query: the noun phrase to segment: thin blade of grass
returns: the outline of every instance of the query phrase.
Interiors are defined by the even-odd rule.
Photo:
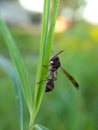
[[[52,44],[53,40],[53,37],[55,25],[57,13],[58,8],[59,0],[54,0],[54,4],[53,8],[52,17],[50,25],[50,28],[48,32],[48,24],[47,24],[49,20],[50,3],[50,0],[46,1],[48,0],[45,0],[44,3],[43,19],[42,24],[42,31],[40,47],[40,52],[39,57],[38,68],[36,80],[35,93],[34,108],[33,112],[33,116],[32,121],[30,125],[33,125],[34,123],[35,118],[39,109],[40,105],[42,101],[43,96],[45,91],[45,82],[36,83],[38,82],[46,79],[47,75],[47,69],[42,66],[45,65],[48,67],[48,65],[51,49]],[[47,32],[46,34],[42,32]],[[43,26],[46,25],[45,27]]]
[[[52,12],[51,17],[50,26],[48,35],[47,40],[46,49],[44,50],[46,50],[45,54],[49,53],[50,55],[51,49],[51,48],[53,41],[54,32],[56,20],[58,9],[59,4],[59,0],[53,0]],[[45,62],[47,63],[49,59],[49,58],[46,57]],[[50,44],[51,44],[51,45],[50,46]]]
[[[34,126],[34,130],[50,130],[44,126],[39,124],[35,124]]]
[[[42,25],[42,30],[41,37],[40,50],[39,59],[37,72],[36,81],[35,92],[34,105],[33,116],[32,123],[37,113],[42,99],[44,92],[44,84],[46,83],[42,82],[40,83],[42,84],[37,84],[37,82],[41,81],[41,80],[46,78],[46,74],[47,72],[44,68],[43,66],[45,57],[45,52],[44,54],[45,50],[45,47],[47,42],[45,41],[47,41],[48,29],[49,16],[50,6],[50,0],[46,1],[48,0],[45,0],[44,3],[44,8],[43,10],[44,14],[43,12]]]
[[[23,125],[24,127],[23,122],[23,98],[21,90],[21,83],[20,83],[18,75],[16,70],[12,64],[6,59],[4,57],[0,56],[0,67],[7,73],[11,80],[13,84],[14,90],[15,90],[14,93],[15,91],[15,96],[17,100],[19,114],[20,126],[20,130],[24,130],[24,129]]]
[[[0,17],[0,30],[4,38],[6,44],[9,50],[9,52],[11,56],[13,62],[17,70],[19,77],[20,82],[21,82],[23,94],[27,105],[31,116],[32,110],[33,105],[32,92],[28,79],[27,70],[26,72],[25,66],[23,62],[23,59],[22,59],[18,49],[12,37],[11,36],[11,35],[7,27],[2,19]]]

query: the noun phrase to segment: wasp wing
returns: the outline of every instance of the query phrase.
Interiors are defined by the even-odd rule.
[[[69,80],[70,80],[75,87],[76,88],[78,89],[79,87],[79,85],[75,79],[62,67],[60,67]]]

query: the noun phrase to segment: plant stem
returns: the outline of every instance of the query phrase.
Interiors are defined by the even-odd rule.
[[[42,82],[38,84],[37,82],[41,81],[46,79],[47,75],[47,69],[42,66],[44,65],[48,66],[49,59],[52,45],[53,41],[54,31],[56,19],[58,9],[59,1],[60,0],[54,0],[52,12],[52,17],[51,19],[49,31],[48,30],[49,13],[50,9],[50,1],[52,0],[45,0],[44,3],[44,10],[43,14],[42,27],[42,33],[41,38],[40,51],[39,58],[38,67],[36,81],[35,91],[35,95],[34,106],[32,119],[29,126],[33,126],[32,127],[30,130],[32,129],[34,124],[35,120],[36,117],[41,104],[42,100],[45,90],[45,82]]]

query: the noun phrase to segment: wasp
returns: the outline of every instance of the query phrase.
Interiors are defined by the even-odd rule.
[[[49,62],[50,64],[49,71],[50,73],[48,77],[47,76],[46,90],[45,91],[47,92],[52,91],[54,87],[54,83],[57,79],[55,75],[55,74],[60,67],[63,72],[72,83],[74,86],[74,87],[78,89],[79,87],[79,85],[73,76],[70,75],[61,65],[60,59],[58,55],[64,51],[62,50],[60,51],[56,54],[52,56]],[[46,67],[45,65],[44,67]]]
[[[70,75],[61,65],[60,59],[58,55],[62,53],[64,51],[62,50],[57,53],[58,54],[53,55],[49,61],[50,67],[48,68],[47,66],[43,65],[44,67],[48,69],[50,73],[49,74],[47,78],[46,86],[45,91],[45,92],[49,92],[53,90],[55,82],[57,79],[55,75],[56,75],[58,69],[59,69],[60,67],[63,72],[72,83],[74,86],[74,87],[78,89],[79,87],[79,85],[73,76]]]

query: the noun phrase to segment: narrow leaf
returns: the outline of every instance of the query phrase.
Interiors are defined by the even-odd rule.
[[[34,130],[50,130],[44,126],[37,124],[35,125],[34,126]]]
[[[23,125],[24,127],[23,122],[23,99],[21,90],[21,86],[19,78],[16,70],[12,64],[6,59],[4,57],[0,56],[0,67],[7,73],[11,80],[12,81],[15,92],[16,98],[18,103],[16,104],[18,104],[20,121],[20,129],[23,130]]]
[[[27,105],[29,109],[30,114],[31,116],[33,104],[32,96],[32,92],[28,79],[27,70],[26,72],[25,66],[23,62],[23,59],[22,59],[18,49],[12,37],[11,36],[11,35],[7,27],[2,19],[0,17],[0,30],[4,38],[6,44],[9,50],[9,52],[11,56],[13,62],[17,70],[19,77],[20,82],[21,82],[23,94]]]
[[[46,1],[48,0],[45,0],[44,3],[44,8],[43,10],[44,14],[43,12],[42,25],[42,31],[41,36],[40,51],[38,63],[38,66],[36,79],[35,94],[34,103],[33,116],[32,120],[30,124],[30,125],[34,123],[34,120],[36,116],[40,106],[44,92],[45,88],[44,87],[45,82],[41,82],[40,84],[37,83],[43,79],[47,78],[46,77],[47,70],[45,68],[44,70],[43,64],[45,64],[45,47],[47,43],[48,27],[49,18],[50,4],[50,0]],[[48,53],[47,55],[49,55]]]
[[[42,28],[41,42],[40,45],[40,52],[39,57],[38,68],[36,80],[35,93],[35,98],[34,103],[33,116],[32,121],[30,125],[32,125],[33,128],[34,121],[40,106],[45,90],[45,82],[41,82],[39,81],[47,80],[47,69],[42,66],[45,65],[48,67],[50,54],[51,50],[51,48],[53,41],[53,37],[55,25],[57,13],[58,8],[59,0],[54,0],[53,8],[52,11],[53,11],[52,13],[52,17],[51,19],[49,31],[48,30],[48,24],[47,24],[49,20],[50,3],[52,1],[48,0],[49,1],[45,0],[44,1],[44,9],[43,13]],[[47,26],[44,26],[45,25]],[[38,83],[39,82],[41,83]]]

